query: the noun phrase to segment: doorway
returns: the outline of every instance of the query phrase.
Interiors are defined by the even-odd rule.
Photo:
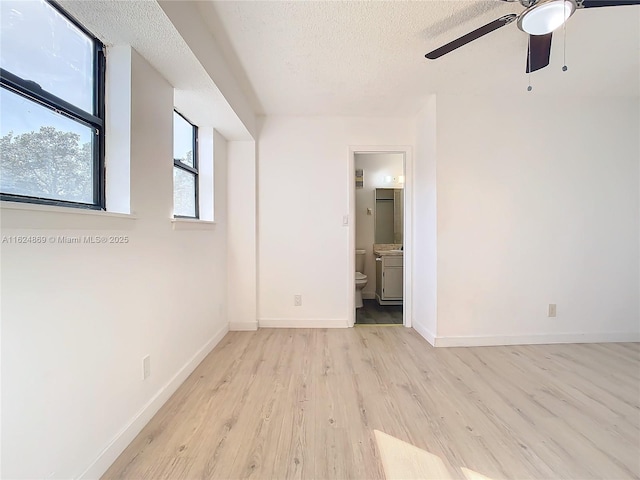
[[[353,263],[350,302],[353,311],[349,325],[398,325],[411,326],[411,195],[411,151],[409,147],[353,147],[350,152],[350,216],[349,243]]]

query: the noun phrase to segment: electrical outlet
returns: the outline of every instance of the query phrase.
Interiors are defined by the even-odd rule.
[[[148,355],[143,358],[143,380],[148,378],[151,374],[150,356]]]
[[[302,306],[302,295],[294,295],[294,306]]]
[[[556,304],[549,304],[548,309],[548,317],[556,317]]]

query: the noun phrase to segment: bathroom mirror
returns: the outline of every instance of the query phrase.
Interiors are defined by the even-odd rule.
[[[375,188],[375,244],[403,244],[403,189],[397,188]]]

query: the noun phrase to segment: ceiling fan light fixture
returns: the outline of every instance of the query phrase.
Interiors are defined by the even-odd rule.
[[[523,31],[531,35],[544,35],[552,32],[564,24],[569,17],[576,11],[576,4],[575,0],[542,0],[522,13],[518,19],[518,27]]]

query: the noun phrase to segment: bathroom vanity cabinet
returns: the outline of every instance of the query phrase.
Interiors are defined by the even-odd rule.
[[[376,299],[380,305],[401,305],[403,300],[403,255],[380,255],[376,257]]]

